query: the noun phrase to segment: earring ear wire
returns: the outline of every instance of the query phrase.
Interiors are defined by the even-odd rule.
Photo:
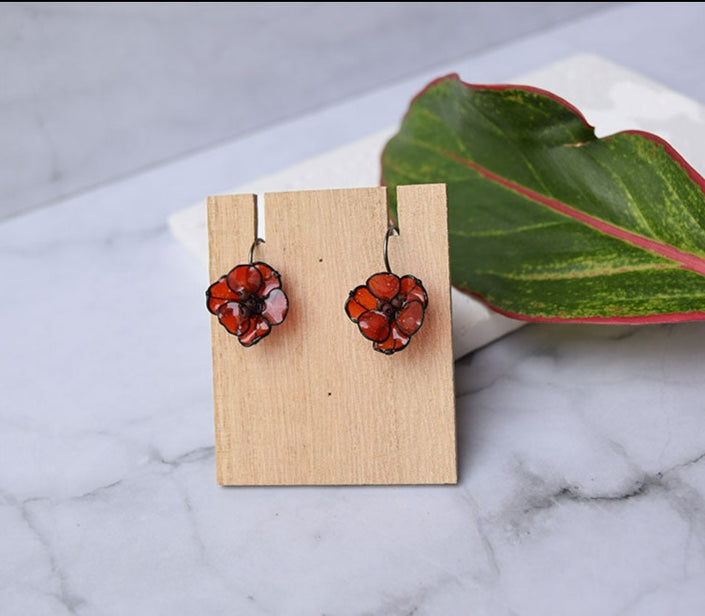
[[[251,265],[253,264],[253,259],[255,248],[260,244],[265,243],[265,240],[261,238],[257,237],[256,238],[253,242],[250,248],[248,256],[248,264]]]
[[[390,235],[398,235],[398,232],[393,225],[390,224],[385,234],[384,241],[383,249],[383,253],[384,261],[387,273],[392,273],[389,263],[388,254],[388,243]]]

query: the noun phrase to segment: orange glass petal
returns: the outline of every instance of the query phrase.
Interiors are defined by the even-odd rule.
[[[240,304],[236,302],[228,302],[220,308],[217,314],[220,323],[232,334],[239,336],[250,327],[250,319],[247,317]]]
[[[249,329],[239,336],[238,339],[243,346],[249,347],[257,343],[270,332],[270,324],[260,315],[254,315],[249,320],[250,325]]]
[[[261,315],[267,320],[270,325],[276,325],[284,321],[288,311],[288,299],[284,292],[280,289],[274,289],[265,300]]]
[[[259,271],[262,278],[262,283],[257,293],[261,297],[266,297],[272,290],[281,288],[280,275],[270,266],[263,262],[257,262],[252,265]]]
[[[216,314],[220,308],[230,301],[236,301],[238,298],[227,285],[226,276],[222,276],[219,280],[211,285],[206,291],[207,301],[207,308],[211,313]]]
[[[413,301],[406,304],[398,313],[395,320],[401,332],[409,336],[413,335],[422,325],[424,317],[424,306],[418,301]]]
[[[400,294],[405,297],[406,302],[419,301],[425,307],[428,301],[426,292],[420,280],[411,275],[402,276],[400,283]]]
[[[351,292],[345,307],[348,316],[356,323],[361,314],[369,310],[376,309],[378,300],[373,296],[367,287],[363,285],[358,287]]]
[[[396,275],[388,273],[379,273],[370,277],[367,281],[367,287],[371,292],[375,296],[381,300],[387,302],[391,301],[400,292],[400,280]]]
[[[373,341],[378,342],[386,340],[390,332],[390,324],[386,315],[378,311],[370,310],[361,315],[358,320],[358,325],[363,336]]]
[[[390,355],[405,348],[408,344],[411,338],[399,330],[397,323],[393,323],[391,327],[389,336],[383,342],[376,342],[372,345],[374,349],[383,353]]]
[[[239,296],[246,294],[251,295],[256,294],[262,285],[263,279],[259,270],[252,265],[240,265],[232,269],[227,276],[227,283],[231,290]]]

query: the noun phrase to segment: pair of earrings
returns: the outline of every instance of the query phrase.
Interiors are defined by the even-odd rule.
[[[364,337],[372,342],[374,350],[390,355],[406,348],[411,338],[421,327],[428,302],[427,294],[421,281],[412,275],[398,276],[391,271],[388,258],[388,240],[394,229],[390,227],[384,237],[384,260],[386,271],[373,274],[367,281],[350,292],[344,307],[349,318],[358,325],[359,330]],[[250,248],[248,262],[235,267],[206,290],[207,308],[227,331],[236,336],[241,344],[246,347],[252,346],[268,335],[273,327],[281,324],[288,314],[288,299],[282,288],[279,273],[266,263],[253,260],[255,247],[264,241],[257,237]]]

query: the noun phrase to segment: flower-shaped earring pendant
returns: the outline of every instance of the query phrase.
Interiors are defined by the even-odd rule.
[[[282,323],[288,312],[288,299],[281,287],[280,274],[265,262],[252,262],[254,247],[264,240],[256,239],[251,248],[249,263],[236,266],[227,274],[221,277],[206,290],[207,309],[217,317],[221,325],[230,333],[236,336],[241,344],[246,347],[254,345],[269,334],[272,327]]]
[[[389,266],[387,250],[389,237],[393,230],[391,226],[385,235],[384,250],[384,259],[387,271],[374,274],[368,278],[365,284],[357,287],[350,292],[345,308],[348,317],[357,324],[362,335],[373,342],[373,349],[388,355],[404,349],[409,343],[411,338],[422,326],[428,301],[427,294],[421,281],[412,275],[398,276],[392,272]]]

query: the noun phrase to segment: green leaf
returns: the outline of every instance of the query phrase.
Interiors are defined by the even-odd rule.
[[[464,83],[454,74],[433,82],[413,100],[399,132],[388,142],[382,157],[382,181],[393,190],[400,184],[447,183],[452,283],[459,289],[482,299],[497,311],[526,320],[640,323],[705,320],[705,180],[667,143],[649,132],[627,131],[599,139],[579,111],[565,101],[545,91],[521,86],[477,86]]]

